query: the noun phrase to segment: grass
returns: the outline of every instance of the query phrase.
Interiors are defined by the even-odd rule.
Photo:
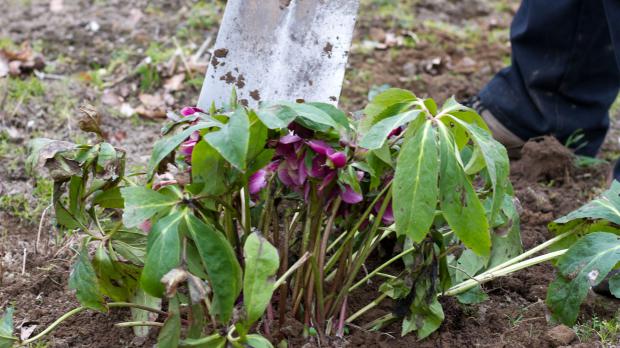
[[[610,346],[620,344],[620,312],[617,312],[615,318],[608,320],[603,320],[595,316],[589,321],[577,325],[573,328],[575,331],[581,342],[588,342],[594,340],[600,341],[603,346]]]

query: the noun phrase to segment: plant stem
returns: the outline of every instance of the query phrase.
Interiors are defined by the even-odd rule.
[[[146,326],[163,327],[164,325],[163,323],[150,321],[135,321],[131,322],[125,322],[113,324],[117,327],[129,327]]]
[[[20,345],[26,345],[36,341],[43,337],[53,330],[64,321],[72,316],[81,312],[88,308],[80,306],[66,313],[60,317],[39,334],[33,337],[28,339],[21,342]]]
[[[310,252],[307,252],[299,259],[274,283],[273,287],[274,291],[279,287],[285,283],[287,278],[300,267],[308,260],[310,256]]]
[[[375,307],[387,297],[387,294],[381,294],[380,296],[375,299],[367,305],[352,315],[347,318],[345,322],[348,323],[352,322],[358,318],[369,310]]]
[[[162,315],[168,316],[169,315],[167,312],[154,308],[138,304],[126,302],[111,302],[106,305],[110,308],[127,307],[131,307],[143,310],[148,311]]]
[[[386,262],[371,272],[355,284],[349,288],[349,291],[352,291],[358,287],[362,285],[371,278],[376,275],[385,268],[394,262],[406,255],[416,250],[418,248],[414,246],[402,252]]]
[[[543,250],[561,240],[565,238],[574,234],[574,231],[570,231],[561,234],[533,248],[513,258],[484,272],[493,272],[500,269],[504,268],[526,259],[531,256]]]
[[[564,249],[536,257],[499,269],[495,269],[484,272],[474,277],[452,287],[445,292],[442,296],[453,296],[464,292],[476,286],[476,285],[484,283],[497,278],[543,262],[551,260],[564,254],[569,249]]]

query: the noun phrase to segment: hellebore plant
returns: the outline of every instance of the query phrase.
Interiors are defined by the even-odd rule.
[[[82,306],[64,315],[37,336],[20,342],[12,336],[11,308],[0,323],[0,347],[35,342],[73,314],[86,309],[105,311],[117,307],[132,307],[132,321],[117,325],[134,328],[135,335],[146,336],[150,326],[159,327],[159,347],[272,347],[270,342],[284,339],[281,330],[290,319],[303,322],[303,334],[321,342],[344,335],[345,328],[388,297],[394,304],[394,311],[363,326],[376,329],[395,319],[402,319],[402,335],[414,332],[422,339],[437,330],[445,317],[438,296],[457,296],[462,303],[477,303],[486,297],[479,284],[530,265],[571,253],[563,250],[527,259],[567,234],[522,254],[518,215],[514,206],[506,150],[492,138],[487,126],[475,112],[451,99],[439,109],[432,99],[422,99],[405,90],[390,89],[376,96],[364,110],[365,118],[356,122],[332,105],[321,103],[263,103],[256,111],[238,105],[234,95],[227,110],[186,108],[161,130],[163,136],[155,145],[145,173],[125,174],[125,152],[106,143],[95,117],[85,120],[83,129],[99,134],[96,144],[80,145],[40,138],[32,143],[31,167],[46,166],[55,183],[54,202],[57,224],[68,233],[77,233],[83,242],[68,281]],[[369,291],[368,281],[376,276],[384,279],[376,298],[362,308],[350,306],[348,300],[357,290]],[[370,256],[380,259],[379,249],[391,256],[373,269],[361,274]],[[572,280],[559,277],[555,287],[564,291]],[[550,308],[559,308],[563,302],[550,294]]]

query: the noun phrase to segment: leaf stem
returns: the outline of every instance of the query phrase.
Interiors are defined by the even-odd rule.
[[[274,283],[273,287],[274,291],[279,287],[286,282],[286,278],[287,278],[300,267],[308,260],[310,256],[310,252],[307,252],[299,259]]]
[[[55,329],[59,325],[66,320],[72,316],[81,312],[87,309],[86,307],[80,306],[66,313],[60,317],[39,334],[33,337],[28,339],[21,342],[20,345],[26,345],[36,341],[40,339]]]
[[[371,278],[376,275],[381,271],[394,262],[408,254],[416,250],[418,248],[415,246],[406,250],[395,256],[386,262],[375,269],[355,284],[349,288],[349,292],[352,291],[362,285]]]
[[[164,325],[163,323],[151,321],[135,321],[131,322],[124,322],[113,324],[117,327],[131,327],[146,326],[163,327]]]
[[[375,307],[384,300],[387,296],[387,294],[381,294],[380,296],[375,299],[367,305],[356,312],[352,315],[347,318],[345,322],[348,323],[352,322],[364,314],[369,310]]]

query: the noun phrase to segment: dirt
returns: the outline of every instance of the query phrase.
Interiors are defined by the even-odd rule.
[[[68,271],[78,242],[73,236],[58,236],[48,217],[42,220],[38,254],[35,250],[41,215],[48,201],[41,202],[33,179],[24,172],[25,144],[31,138],[41,136],[70,140],[84,139],[77,130],[77,107],[84,103],[94,104],[101,112],[105,130],[114,145],[124,147],[134,160],[129,166],[143,166],[162,123],[120,115],[119,106],[104,103],[103,95],[112,94],[135,106],[139,101],[139,80],[133,72],[143,59],[149,46],[155,43],[175,50],[171,37],[177,35],[179,44],[189,52],[195,52],[207,36],[216,37],[217,21],[192,27],[195,2],[180,0],[99,1],[65,0],[62,12],[50,13],[49,0],[3,0],[3,10],[0,14],[0,39],[8,39],[18,44],[28,39],[45,58],[49,75],[41,81],[44,93],[21,101],[12,94],[2,103],[7,79],[0,79],[0,133],[8,129],[0,140],[13,150],[0,154],[0,197],[24,197],[25,202],[15,206],[0,206],[0,309],[12,303],[16,308],[16,326],[38,324],[35,333],[78,304],[67,284]],[[439,101],[454,95],[461,100],[473,95],[509,60],[508,26],[518,4],[517,0],[415,0],[392,2],[363,0],[341,98],[341,106],[348,111],[360,110],[366,102],[369,91],[385,84],[413,90],[418,96],[431,96]],[[554,277],[552,265],[543,264],[485,285],[490,300],[478,305],[465,306],[450,298],[441,298],[447,318],[441,328],[421,343],[412,335],[400,338],[400,326],[395,324],[377,334],[353,328],[344,339],[331,342],[333,346],[364,347],[548,347],[557,345],[549,333],[555,326],[547,322],[548,313],[544,303],[547,286]],[[530,248],[548,239],[547,224],[593,198],[607,186],[608,165],[576,167],[571,153],[548,137],[526,144],[521,158],[511,164],[511,177],[521,210],[523,248]],[[69,320],[45,339],[47,347],[126,347],[147,345],[136,339],[130,329],[117,328],[112,324],[130,319],[127,311],[114,309],[108,314],[84,312]],[[617,313],[618,303],[591,294],[583,307],[580,323],[595,316],[606,319]],[[200,87],[198,82],[171,94],[176,108],[196,102]],[[107,67],[121,48],[129,57],[103,78],[111,86],[100,87],[92,77],[101,67]],[[372,298],[377,284],[373,284],[349,298],[350,311],[354,311],[366,305]],[[601,157],[610,158],[620,152],[617,141],[620,128],[615,120]],[[312,347],[292,323],[288,333],[290,347]],[[392,310],[392,304],[385,302],[361,318],[360,322],[372,320]],[[578,337],[569,343],[577,347],[597,347],[597,341],[580,342]],[[213,8],[200,14],[205,19],[213,11],[222,11],[222,2],[213,2]],[[213,53],[223,59],[228,52],[221,48]],[[243,83],[243,78],[231,76],[230,83]],[[279,1],[285,7],[291,1]]]

